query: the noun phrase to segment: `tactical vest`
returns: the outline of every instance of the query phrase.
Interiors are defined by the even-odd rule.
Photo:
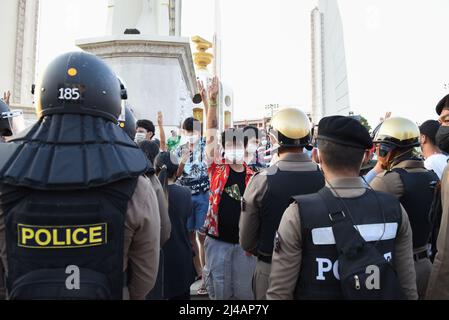
[[[430,237],[431,225],[429,214],[432,204],[434,196],[434,184],[439,181],[438,177],[433,171],[421,172],[409,172],[404,169],[394,169],[390,172],[396,172],[399,174],[404,187],[404,193],[400,199],[400,201],[407,213],[409,218],[413,234],[413,248],[419,248],[427,245]]]
[[[325,184],[324,177],[317,167],[317,171],[283,171],[276,167],[271,167],[278,170],[268,169],[267,174],[267,183],[268,189],[262,201],[261,216],[260,234],[258,246],[258,251],[260,255],[270,259],[273,251],[275,234],[279,226],[283,214],[291,202],[291,197],[295,195],[303,195],[318,192]]]
[[[47,191],[5,186],[2,198],[2,209],[5,215],[6,243],[8,266],[7,287],[10,299],[122,299],[124,275],[123,268],[124,224],[128,203],[134,192],[137,182],[137,178],[123,180],[109,185],[83,190],[61,191]]]
[[[313,194],[293,198],[299,205],[299,212],[301,224],[302,244],[302,259],[301,270],[295,290],[295,299],[302,300],[325,300],[329,299],[336,300],[344,299],[340,285],[338,271],[338,253],[336,248],[328,209],[319,194]],[[385,258],[393,263],[395,258],[395,240],[402,221],[402,212],[398,200],[392,195],[378,192],[368,191],[361,196],[354,198],[343,198],[345,205],[360,233],[367,242],[377,242],[376,247]]]

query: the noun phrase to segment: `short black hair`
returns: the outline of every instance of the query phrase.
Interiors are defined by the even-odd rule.
[[[360,171],[362,162],[364,157],[365,150],[363,149],[339,144],[332,142],[328,140],[318,139],[318,149],[320,153],[320,158],[330,169],[334,171],[343,170],[356,171]]]
[[[140,120],[139,119],[136,123],[136,128],[140,127],[143,128],[149,132],[155,133],[155,127],[152,121],[144,119]]]
[[[242,139],[243,144],[244,142],[244,147],[246,147],[247,141],[249,139],[245,139],[244,131],[243,129],[229,128],[225,130],[224,130],[221,135],[221,143],[223,148],[225,148],[226,138],[230,138],[231,136],[234,145],[236,145],[238,139]]]
[[[433,145],[436,145],[436,135],[440,127],[440,123],[438,121],[434,120],[428,120],[423,123],[419,128],[420,129],[420,133],[428,138]]]
[[[139,147],[151,162],[153,164],[156,157],[159,153],[159,148],[160,148],[157,143],[153,141],[144,140],[138,143],[138,145]]]
[[[193,132],[196,126],[195,127],[195,123],[199,124],[198,128],[201,128],[201,122],[195,118],[194,117],[190,117],[186,119],[185,119],[182,126],[182,129],[189,132]]]
[[[166,169],[168,178],[173,178],[176,176],[179,166],[176,155],[173,154],[169,152],[160,152],[155,159],[154,164],[155,169],[157,174],[158,174],[163,170],[161,169]]]
[[[244,144],[245,148],[247,147],[249,139],[252,138],[260,139],[259,138],[259,134],[260,136],[259,130],[257,127],[248,125],[250,126],[246,126],[243,128],[244,138]],[[252,131],[253,133],[250,132]]]

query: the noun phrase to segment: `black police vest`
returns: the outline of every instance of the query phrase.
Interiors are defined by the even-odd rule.
[[[3,187],[5,192],[2,198],[2,208],[5,215],[5,224],[8,267],[7,287],[10,299],[122,299],[124,275],[123,270],[124,224],[128,203],[134,192],[137,182],[137,178],[124,180],[105,186],[83,190],[61,191],[43,191],[7,186]]]
[[[432,171],[422,172],[409,172],[404,169],[394,169],[390,172],[396,172],[399,174],[404,186],[404,193],[400,199],[400,201],[407,213],[409,218],[413,234],[413,248],[419,248],[428,245],[431,229],[431,224],[429,214],[434,197],[434,190],[433,185],[440,180],[437,175]]]
[[[258,252],[263,256],[271,257],[273,251],[275,234],[279,226],[282,216],[284,212],[291,202],[292,195],[302,195],[314,193],[321,189],[325,185],[324,177],[317,167],[317,171],[283,171],[276,167],[272,167],[267,170],[267,183],[268,189],[262,201],[260,233],[258,247]]]
[[[294,198],[299,205],[299,211],[302,233],[302,262],[299,276],[295,291],[295,299],[302,300],[306,299],[321,300],[339,300],[343,298],[338,272],[338,255],[332,230],[328,209],[322,198],[317,194],[299,196]],[[344,198],[343,200],[353,219],[365,241],[372,242],[377,241],[376,247],[383,256],[389,261],[394,262],[395,257],[394,242],[402,221],[402,212],[398,200],[390,194],[376,192],[377,200],[373,192],[367,192],[361,196],[354,198]]]

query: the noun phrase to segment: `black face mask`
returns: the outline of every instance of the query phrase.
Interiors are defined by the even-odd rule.
[[[449,127],[447,126],[441,126],[438,131],[436,135],[436,142],[439,148],[443,151],[447,153],[449,153]]]

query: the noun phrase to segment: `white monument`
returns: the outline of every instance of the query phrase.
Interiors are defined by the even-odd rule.
[[[108,13],[108,19],[107,32],[112,35],[117,34],[123,34],[124,28],[135,28],[139,30],[141,34],[161,36],[180,36],[181,26],[181,0],[109,0]]]
[[[316,124],[323,117],[331,115],[349,115],[350,109],[350,105],[345,53],[345,49],[343,31],[343,27],[337,0],[319,0],[319,6],[313,10],[311,14],[312,37],[312,119]]]
[[[109,0],[109,15],[107,28],[110,35],[100,38],[78,40],[76,44],[82,49],[98,56],[106,61],[123,80],[128,90],[128,102],[138,118],[146,118],[156,122],[157,116],[157,111],[161,110],[164,115],[166,127],[178,127],[183,119],[192,115],[193,109],[192,97],[197,93],[196,79],[189,39],[180,37],[181,0]],[[125,30],[138,30],[141,34],[124,34]]]
[[[35,120],[35,114],[33,106],[33,97],[31,93],[31,88],[35,78],[37,36],[38,32],[39,0],[9,0],[7,1],[1,1],[0,18],[1,41],[0,60],[0,94],[3,98],[3,92],[10,90],[11,94],[10,102],[13,109],[22,109],[25,115],[28,120]]]
[[[219,108],[219,129],[223,130],[234,126],[234,94],[232,88],[227,83],[223,82],[221,84],[221,88]],[[214,56],[213,73],[222,79],[222,67],[223,63],[222,58],[222,30],[221,19],[222,15],[221,10],[221,0],[215,0],[214,6],[215,26],[214,39],[213,44],[214,52]]]
[[[196,44],[197,52],[194,53],[194,62],[195,62],[197,78],[203,82],[206,86],[212,79],[215,75],[222,79],[222,43],[221,20],[221,6],[220,0],[215,0],[214,6],[215,8],[214,13],[215,25],[214,38],[212,43],[201,37],[197,36],[192,37],[192,42]],[[234,115],[234,96],[232,88],[221,80],[221,88],[218,103],[218,127],[219,131],[232,127],[233,127],[234,123],[233,119]],[[194,105],[193,115],[204,124],[204,120],[206,116],[204,106],[203,104]],[[210,49],[213,49],[213,53],[206,52]]]

